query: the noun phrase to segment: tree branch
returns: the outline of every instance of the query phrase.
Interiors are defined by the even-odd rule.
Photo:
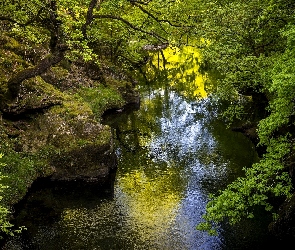
[[[171,21],[166,19],[159,19],[156,17],[151,13],[144,8],[135,1],[136,2],[132,2],[133,5],[139,8],[142,12],[146,13],[149,17],[153,18],[155,21],[160,22],[158,23],[164,22],[168,23],[170,26],[175,27],[188,27],[190,26],[185,26],[171,23]]]
[[[64,57],[67,47],[62,45],[60,45],[54,52],[43,59],[35,66],[24,70],[20,72],[10,79],[7,84],[12,97],[16,97],[20,90],[20,84],[25,80],[34,77],[43,73],[50,67],[60,62]]]
[[[10,93],[13,98],[17,96],[20,90],[21,83],[25,80],[34,77],[43,73],[49,68],[54,65],[60,62],[64,57],[65,53],[68,48],[62,41],[60,29],[61,23],[58,19],[57,8],[57,0],[51,0],[49,3],[49,17],[46,19],[41,19],[37,14],[36,19],[41,25],[45,26],[51,34],[50,41],[50,46],[51,54],[45,57],[44,59],[40,60],[38,64],[30,68],[25,69],[18,73],[13,77],[9,79],[7,83],[8,87]],[[39,16],[41,14],[42,8],[38,12]]]
[[[30,20],[28,20],[28,21],[24,23],[20,23],[15,20],[12,18],[5,16],[0,16],[0,21],[8,21],[12,23],[14,23],[22,27],[27,26],[36,21],[38,21],[36,20],[40,17],[39,16],[44,9],[45,8],[41,7],[38,12],[36,16]]]
[[[4,16],[0,16],[0,21],[8,21],[13,23],[17,23],[18,25],[18,22],[9,17]]]
[[[111,15],[94,15],[93,18],[98,18],[102,19],[102,18],[118,20],[124,23],[128,26],[132,28],[132,29],[149,35],[154,37],[160,41],[162,42],[165,41],[167,42],[167,39],[164,38],[157,34],[153,32],[146,31],[138,27],[137,27],[125,19],[122,18],[117,16]]]
[[[147,5],[152,1],[150,0],[146,2],[134,0],[129,0],[129,1],[131,4],[135,3],[144,4],[142,5]]]
[[[99,3],[98,10],[100,9],[101,3],[105,0],[91,0],[89,4],[86,16],[86,20],[82,27],[82,33],[85,39],[86,37],[87,39],[87,26],[89,26],[92,22],[94,18],[93,15],[93,11],[97,4]]]

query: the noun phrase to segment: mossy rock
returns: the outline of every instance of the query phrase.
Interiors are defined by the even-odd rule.
[[[22,51],[25,50],[25,47],[14,38],[10,36],[6,33],[2,33],[0,37],[0,41],[2,45],[3,49],[4,49],[16,52],[17,53]]]
[[[75,96],[71,96],[64,94],[64,99],[62,104],[49,109],[42,114],[36,115],[33,120],[23,121],[27,124],[20,128],[23,132],[18,139],[20,142],[17,147],[18,151],[27,152],[36,152],[46,146],[51,145],[58,149],[62,149],[63,151],[80,146],[91,144],[95,144],[97,145],[110,143],[111,137],[111,132],[109,127],[101,125],[97,120],[95,120],[92,111],[88,105],[79,98]]]
[[[53,180],[61,180],[65,181],[82,180],[90,182],[96,181],[102,181],[109,175],[111,171],[117,167],[117,158],[112,148],[111,144],[106,144],[101,146],[91,145],[85,146],[78,148],[72,150],[61,154],[56,155],[52,158],[50,163],[54,170],[54,172],[51,178]]]
[[[139,92],[135,89],[132,83],[125,80],[119,80],[109,77],[107,77],[106,80],[106,86],[110,87],[117,90],[120,94],[125,102],[125,104],[134,104],[139,105],[140,101],[140,96]]]
[[[52,86],[52,85],[47,83],[40,77],[36,77],[24,81],[21,85],[20,93],[18,95],[14,100],[9,103],[6,103],[6,106],[2,108],[3,113],[10,115],[18,115],[26,113],[34,113],[43,109],[49,108],[53,106],[62,104],[63,94]]]
[[[24,69],[29,66],[31,65],[20,56],[16,54],[12,51],[6,50],[0,48],[0,66],[1,70],[0,72],[2,80],[2,82],[4,78],[7,81],[11,76],[11,75]]]
[[[4,159],[8,164],[3,168],[4,174],[8,176],[4,184],[9,186],[5,194],[3,199],[5,203],[10,204],[16,203],[24,196],[28,189],[37,178],[41,177],[52,176],[56,180],[71,180],[96,181],[101,182],[108,174],[112,169],[116,168],[116,157],[112,148],[112,135],[110,127],[101,125],[94,117],[92,110],[79,96],[62,94],[62,104],[50,108],[40,113],[29,116],[25,119],[10,121],[4,119],[0,121],[0,137],[1,139],[0,152],[4,153]]]
[[[72,115],[79,113],[74,107],[83,106],[83,102],[72,106],[66,105],[52,108],[30,120],[14,122],[14,127],[18,127],[21,132],[14,140],[14,150],[20,154],[25,155],[32,155],[39,156],[40,159],[35,158],[36,167],[42,171],[37,171],[39,176],[48,176],[52,175],[52,178],[56,180],[71,180],[82,179],[84,180],[99,181],[106,177],[110,171],[116,167],[116,157],[113,151],[112,144],[112,135],[110,127],[102,125],[94,119],[91,110],[87,106],[81,109],[81,113],[77,115]],[[39,160],[41,163],[37,164]],[[42,162],[42,168],[40,168]]]
[[[43,74],[41,76],[44,80],[52,85],[61,91],[70,91],[72,92],[82,87],[88,87],[86,88],[97,86],[98,84],[97,82],[88,77],[87,73],[84,71],[83,67],[80,66],[73,63],[65,69],[63,66],[65,62],[62,62],[56,66],[49,69]]]
[[[77,91],[77,95],[81,96],[82,99],[83,97],[84,102],[88,103],[91,108],[92,111],[97,119],[101,119],[100,118],[106,110],[119,108],[125,105],[126,103],[123,98],[121,94],[117,89],[110,87],[106,87],[102,85],[100,85],[95,88],[81,88]]]
[[[63,82],[67,79],[69,72],[68,70],[62,67],[56,66],[54,67],[52,67],[45,72],[41,77],[47,82],[60,89]]]

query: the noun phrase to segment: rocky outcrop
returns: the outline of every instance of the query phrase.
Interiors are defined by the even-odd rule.
[[[80,180],[88,182],[97,182],[104,183],[107,178],[111,172],[117,168],[117,159],[115,153],[114,153],[110,144],[106,144],[99,146],[91,145],[78,148],[72,150],[61,155],[56,155],[51,159],[50,164],[54,170],[54,172],[51,177],[52,180],[69,181],[78,181]]]
[[[84,62],[80,59],[73,62],[63,57],[52,63],[50,67],[43,67],[45,63],[55,58],[46,57],[51,52],[41,45],[24,43],[3,32],[0,37],[0,153],[4,154],[5,167],[1,168],[1,173],[6,176],[4,182],[8,187],[3,195],[1,202],[8,207],[19,203],[26,195],[37,180],[47,180],[51,185],[64,187],[73,186],[79,190],[81,186],[92,186],[95,191],[102,185],[112,186],[117,165],[117,159],[113,147],[111,127],[101,124],[101,117],[104,112],[111,109],[119,110],[129,103],[139,105],[139,94],[134,90],[135,84],[132,72],[126,73],[118,66],[101,61],[99,65],[95,62]],[[17,89],[14,94],[10,90],[15,85]]]
[[[68,180],[103,181],[108,175],[110,171],[116,168],[116,156],[113,150],[111,129],[107,126],[100,124],[95,118],[90,106],[81,99],[59,91],[41,79],[36,83],[36,79],[32,79],[30,84],[24,83],[21,92],[22,96],[16,99],[2,110],[7,118],[13,118],[11,123],[10,130],[6,130],[11,137],[17,138],[14,143],[14,151],[27,154],[37,154],[43,151],[48,154],[42,175],[49,176],[55,180]]]
[[[20,87],[20,91],[18,95],[15,99],[8,101],[2,105],[1,109],[3,113],[7,116],[11,116],[11,118],[17,116],[27,113],[35,113],[49,108],[57,105],[61,105],[63,97],[62,93],[58,91],[51,85],[43,81],[40,77],[37,77],[26,80],[22,83]]]

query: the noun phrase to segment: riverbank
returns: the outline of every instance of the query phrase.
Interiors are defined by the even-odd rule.
[[[48,177],[56,181],[70,181],[103,182],[116,167],[116,156],[113,151],[112,133],[109,126],[101,124],[101,117],[105,111],[112,109],[119,109],[130,103],[139,103],[139,96],[130,80],[122,74],[118,76],[107,66],[98,67],[95,63],[73,63],[65,59],[39,76],[27,79],[21,84],[19,93],[15,98],[11,98],[7,90],[7,81],[15,71],[33,65],[32,61],[24,58],[21,42],[2,33],[0,51],[2,58],[0,62],[1,74],[0,96],[1,100],[0,111],[0,152],[4,154],[2,160],[6,165],[1,168],[1,173],[7,177],[3,178],[3,185],[7,186],[3,195],[2,204],[6,207],[11,207],[21,201],[35,180],[39,178]],[[39,47],[40,51],[35,52],[34,57],[42,56],[43,50]]]

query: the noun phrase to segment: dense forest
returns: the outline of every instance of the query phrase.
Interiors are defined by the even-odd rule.
[[[121,108],[124,104],[137,101],[135,89],[138,80],[146,80],[145,67],[150,60],[149,51],[164,49],[168,46],[193,46],[201,50],[200,71],[213,72],[218,75],[217,84],[206,83],[215,101],[228,107],[221,118],[229,125],[240,124],[235,130],[245,133],[255,144],[261,160],[245,170],[245,176],[237,179],[225,189],[212,196],[202,223],[196,228],[213,233],[219,222],[226,220],[234,224],[245,218],[253,218],[258,207],[263,207],[273,215],[274,222],[269,229],[280,235],[281,224],[288,228],[286,237],[295,236],[294,225],[287,225],[295,215],[293,185],[295,181],[294,170],[294,99],[295,31],[294,0],[251,0],[247,1],[233,0],[202,1],[114,0],[50,0],[42,1],[36,0],[12,1],[4,0],[0,5],[0,113],[1,191],[0,224],[2,232],[13,233],[12,226],[9,222],[11,206],[21,200],[34,180],[39,177],[52,175],[59,168],[60,175],[70,172],[55,164],[58,156],[63,163],[74,159],[73,154],[81,156],[86,149],[99,145],[107,152],[111,135],[110,128],[100,125],[100,117],[106,109]]]

